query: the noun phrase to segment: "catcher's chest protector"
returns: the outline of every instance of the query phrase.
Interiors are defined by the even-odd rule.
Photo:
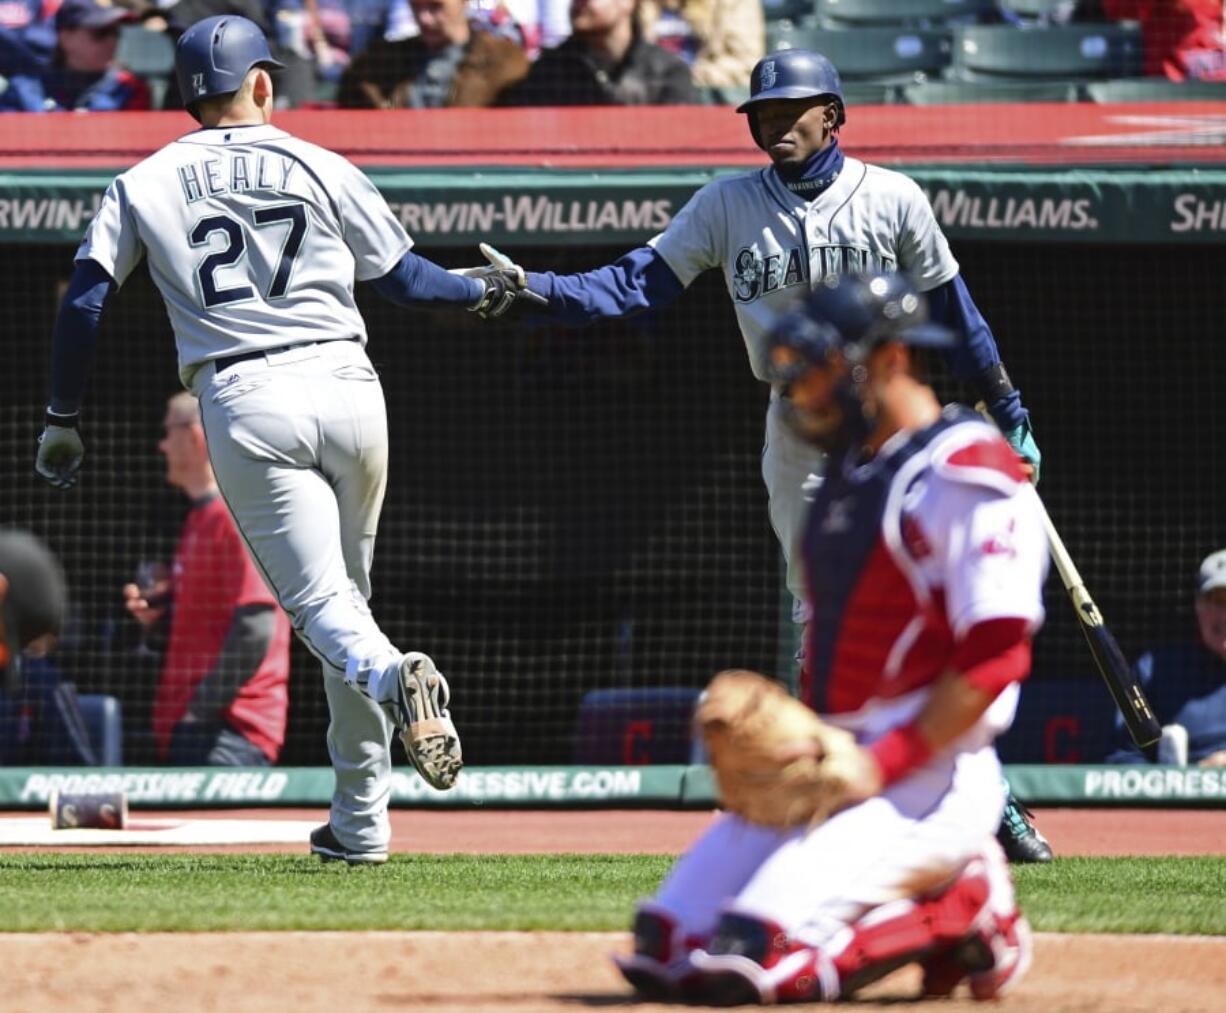
[[[854,711],[872,696],[891,696],[923,684],[939,673],[953,642],[938,602],[919,602],[905,570],[907,553],[923,553],[922,537],[906,513],[906,490],[929,474],[930,445],[953,427],[978,420],[968,409],[948,409],[936,424],[913,434],[907,442],[857,468],[850,457],[829,462],[827,474],[811,508],[803,544],[805,572],[814,614],[807,633],[806,667],[800,696],[820,714]],[[893,646],[917,618],[925,620],[916,650],[907,654],[921,663],[930,659],[932,671],[910,669],[904,679],[886,671]]]

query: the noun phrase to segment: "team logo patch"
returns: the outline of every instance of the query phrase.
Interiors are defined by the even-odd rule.
[[[775,61],[769,60],[764,63],[761,69],[760,76],[760,89],[765,90],[773,88],[777,80],[777,75]]]
[[[749,302],[754,300],[761,294],[763,265],[762,259],[754,248],[746,247],[738,251],[733,263],[733,285],[734,297],[737,302]]]
[[[193,92],[198,94],[203,92],[205,89],[203,73],[192,74],[192,86]]]

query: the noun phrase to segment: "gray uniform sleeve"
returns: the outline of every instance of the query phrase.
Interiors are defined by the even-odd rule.
[[[723,259],[723,237],[726,233],[724,204],[716,185],[709,183],[697,192],[678,213],[664,231],[650,240],[649,244],[661,256],[684,286],[688,287],[698,275],[709,269],[721,266]]]
[[[917,184],[908,179],[902,195],[900,234],[898,240],[899,267],[910,275],[920,291],[927,292],[949,281],[959,273],[959,266],[937,221],[927,197]]]
[[[120,176],[109,186],[75,255],[75,260],[92,260],[99,264],[120,287],[144,255],[144,249],[128,198],[124,177]]]
[[[369,281],[383,276],[395,266],[411,248],[413,243],[379,191],[366,175],[350,164],[346,179],[336,199],[342,218],[341,225],[345,242],[355,257],[355,276],[358,281]]]

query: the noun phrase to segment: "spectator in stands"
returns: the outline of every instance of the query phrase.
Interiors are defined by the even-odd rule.
[[[1099,0],[1106,16],[1115,19],[1140,21],[1143,30],[1146,74],[1179,81],[1191,79],[1226,82],[1226,30],[1222,0]]]
[[[96,760],[72,684],[64,681],[58,669],[46,657],[62,627],[66,608],[66,585],[61,567],[47,546],[28,532],[8,528],[0,529],[0,765],[94,764]]]
[[[1226,548],[1210,554],[1200,565],[1195,603],[1199,637],[1181,643],[1157,648],[1140,657],[1133,667],[1162,726],[1180,726],[1186,733],[1186,763],[1226,768]],[[1117,749],[1106,759],[1109,763],[1143,763],[1148,759],[1129,739],[1117,713]]]
[[[571,0],[571,37],[560,45],[543,52],[525,79],[502,95],[500,105],[610,105],[685,104],[698,101],[687,64],[680,57],[644,39],[635,19],[636,0]]]
[[[146,110],[150,108],[150,90],[145,82],[115,62],[120,24],[133,19],[132,12],[107,0],[65,0],[56,13],[54,21],[56,40],[54,53],[50,58],[9,77],[6,88],[0,96],[0,111],[40,111],[85,110],[93,111]]]
[[[525,48],[534,61],[543,49],[557,46],[568,37],[571,31],[569,15],[570,0],[470,0],[470,6],[489,7],[505,10],[519,27],[524,36]]]
[[[519,32],[513,25],[497,26],[487,19],[470,19],[464,0],[411,0],[411,7],[419,29],[418,36],[391,42],[378,38],[350,64],[340,82],[339,105],[345,108],[410,108],[481,107],[490,105],[504,87],[523,78],[530,66]]]
[[[700,88],[743,88],[750,77],[753,67],[765,53],[764,18],[761,3],[746,3],[739,0],[641,0],[638,11],[639,24],[644,38],[680,55],[690,65],[692,81]]]
[[[167,480],[193,501],[179,540],[169,581],[150,587],[127,584],[122,591],[128,612],[147,629],[164,620],[169,611],[169,635],[153,708],[152,729],[159,759],[177,765],[266,765],[276,760],[284,741],[288,706],[290,625],[250,558],[218,489],[208,456],[198,403],[191,394],[183,391],[168,400],[159,449],[166,460]]]

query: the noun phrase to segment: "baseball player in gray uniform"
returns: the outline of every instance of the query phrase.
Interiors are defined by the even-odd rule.
[[[951,371],[974,388],[1035,479],[1041,459],[1025,409],[1003,366],[994,337],[974,303],[924,193],[910,177],[846,156],[837,140],[847,112],[837,71],[821,53],[792,49],[765,56],[752,71],[750,97],[737,111],[746,115],[753,138],[773,163],[761,170],[718,179],[701,188],[661,234],[607,266],[580,274],[528,273],[528,288],[548,298],[551,318],[572,324],[624,316],[671,303],[706,269],[720,269],[731,297],[755,377],[770,383],[766,336],[780,312],[828,276],[872,270],[905,272],[927,299],[933,319],[966,338],[946,354]],[[807,615],[798,547],[809,502],[821,478],[822,454],[785,426],[787,389],[778,383],[772,385],[762,462],[771,519],[787,562],[787,582],[795,600],[794,619],[803,624]],[[1011,856],[1024,861],[1050,859],[1050,849],[1014,806],[1002,837]]]
[[[200,126],[114,179],[79,248],[53,336],[52,391],[35,470],[58,488],[74,484],[84,455],[77,418],[105,301],[146,255],[152,277],[164,299],[177,343],[180,379],[199,399],[212,464],[223,496],[256,563],[304,642],[321,662],[331,719],[327,742],[337,780],[328,823],[311,834],[311,850],[326,860],[379,864],[387,859],[391,737],[397,731],[416,770],[436,789],[452,787],[462,766],[460,741],[448,711],[449,685],[425,653],[399,651],[379,629],[368,607],[372,553],[386,482],[387,432],[383,390],[364,349],[367,331],[354,301],[354,280],[371,282],[383,297],[402,305],[456,305],[493,318],[532,298],[516,271],[491,268],[473,276],[448,272],[411,252],[411,241],[371,182],[344,158],[271,127],[274,61],[259,27],[244,18],[225,15],[194,23],[177,42],[176,69],[182,96]]]

